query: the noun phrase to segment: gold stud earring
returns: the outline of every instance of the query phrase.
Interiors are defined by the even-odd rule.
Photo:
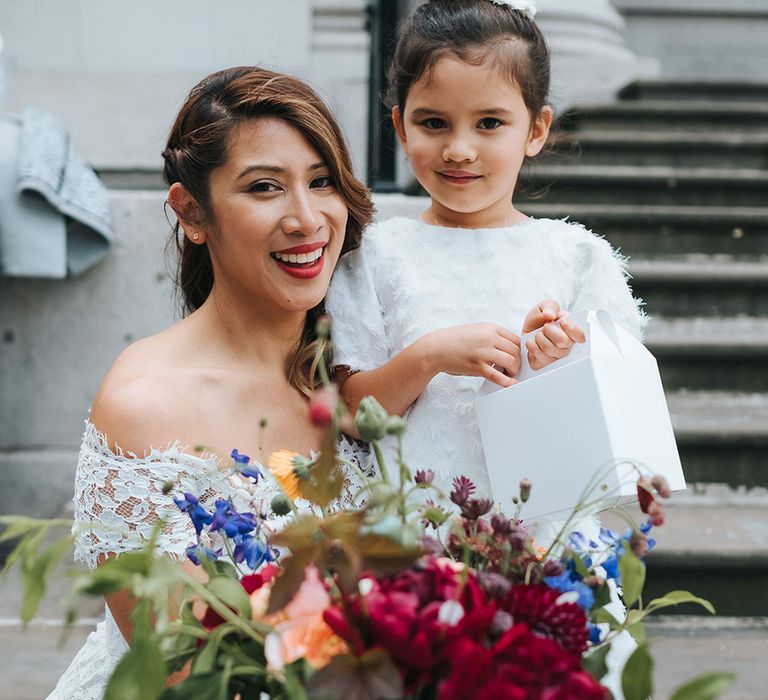
[[[200,237],[200,233],[196,232],[192,235],[193,240],[197,241]]]

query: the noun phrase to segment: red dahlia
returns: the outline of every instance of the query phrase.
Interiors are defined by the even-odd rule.
[[[588,635],[586,614],[576,603],[556,603],[562,593],[542,584],[520,585],[513,586],[502,607],[511,614],[515,623],[525,622],[533,633],[546,638],[555,640],[567,651],[580,655],[587,647]]]

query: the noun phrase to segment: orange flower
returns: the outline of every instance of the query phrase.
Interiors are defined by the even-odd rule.
[[[268,467],[270,471],[287,495],[293,500],[301,496],[298,479],[294,473],[295,461],[293,461],[297,458],[301,459],[301,454],[287,450],[280,450],[270,455],[268,462]]]
[[[270,667],[274,670],[278,670],[302,657],[315,668],[325,666],[333,656],[347,651],[347,646],[331,629],[323,620],[323,613],[331,603],[331,599],[314,566],[310,565],[306,568],[304,581],[291,602],[281,611],[265,618],[265,622],[273,626],[275,631],[267,636],[265,643],[265,654]]]

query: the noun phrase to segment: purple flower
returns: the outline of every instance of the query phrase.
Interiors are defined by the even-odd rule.
[[[234,554],[235,563],[241,563],[244,559],[250,569],[255,570],[263,563],[274,561],[276,557],[273,552],[263,540],[249,535],[238,535],[235,539],[236,543]]]
[[[173,499],[175,504],[182,512],[186,512],[189,516],[193,524],[198,535],[200,535],[204,525],[210,524],[214,517],[200,505],[198,499],[190,493],[184,493],[184,499]]]
[[[425,485],[432,484],[435,476],[435,472],[430,469],[425,470],[418,470],[415,472],[414,479],[415,483],[421,485]]]
[[[200,565],[201,561],[201,558],[206,558],[213,561],[213,560],[217,560],[222,551],[215,551],[200,544],[189,546],[186,550],[187,557],[196,565]]]
[[[256,484],[262,476],[261,470],[256,465],[250,465],[250,457],[244,454],[240,454],[237,449],[232,449],[231,456],[235,463],[238,472],[246,477],[252,478]]]
[[[227,537],[232,538],[239,534],[240,535],[246,534],[254,530],[256,526],[255,517],[252,513],[238,513],[233,507],[231,502],[227,500],[221,499],[215,502],[216,511],[212,519],[210,530],[212,532],[223,529]]]
[[[455,477],[452,483],[453,488],[449,495],[452,502],[457,505],[462,506],[472,494],[476,488],[473,482],[464,476]]]

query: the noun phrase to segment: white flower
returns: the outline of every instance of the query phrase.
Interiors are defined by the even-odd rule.
[[[441,624],[445,624],[452,627],[456,625],[464,617],[465,613],[464,609],[458,601],[452,600],[447,600],[441,604],[438,614],[438,620]]]
[[[579,593],[576,591],[569,591],[561,594],[555,601],[555,605],[570,604],[577,603],[579,599]]]
[[[537,12],[536,4],[534,0],[490,0],[498,5],[505,5],[513,9],[521,12],[530,19],[534,18]]]

